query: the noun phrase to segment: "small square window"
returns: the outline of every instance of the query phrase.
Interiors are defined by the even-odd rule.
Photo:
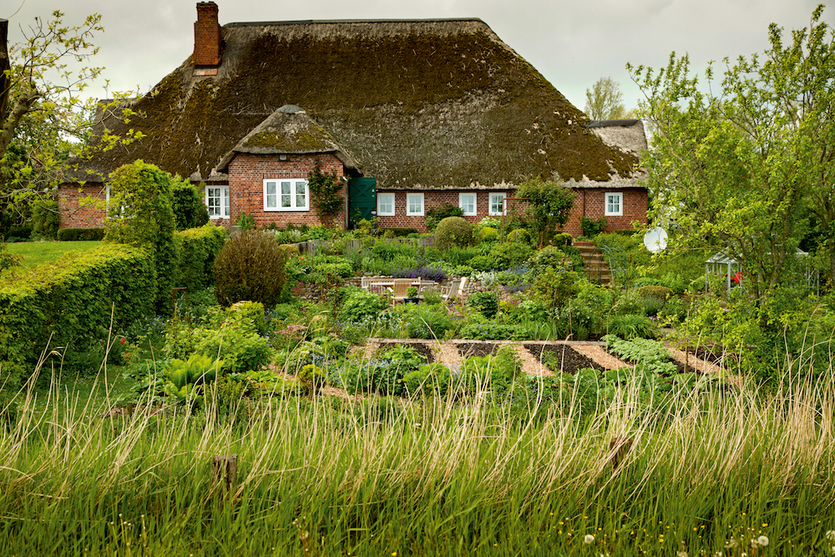
[[[395,216],[395,193],[379,193],[377,196],[377,216]]]
[[[604,194],[604,216],[622,216],[622,193],[618,192],[616,193],[608,192]]]
[[[503,202],[507,195],[506,193],[502,192],[498,192],[496,193],[490,193],[489,198],[489,215],[494,216],[501,216],[504,211]]]
[[[424,216],[424,193],[409,193],[407,196],[407,216]]]
[[[464,216],[477,216],[477,193],[459,193],[459,206],[462,210]]]

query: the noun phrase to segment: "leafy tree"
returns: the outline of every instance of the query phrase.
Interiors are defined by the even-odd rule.
[[[586,89],[586,102],[585,111],[591,120],[608,120],[626,118],[628,114],[623,102],[623,96],[618,83],[609,77],[603,77],[598,80],[591,89]]]
[[[726,58],[722,84],[715,84],[712,65],[705,74],[706,87],[689,71],[689,58],[672,53],[667,66],[656,72],[651,68],[626,66],[646,97],[640,108],[654,128],[651,148],[643,162],[648,174],[648,184],[657,198],[655,216],[674,216],[682,244],[693,246],[718,246],[745,267],[747,283],[754,296],[761,297],[776,286],[794,279],[791,270],[797,264],[796,249],[809,228],[809,214],[816,215],[822,234],[822,244],[830,255],[830,279],[835,273],[835,201],[833,194],[833,173],[835,169],[835,122],[832,112],[835,101],[835,47],[831,30],[821,21],[822,5],[813,12],[809,28],[792,32],[790,45],[783,45],[783,29],[772,23],[769,29],[770,46],[761,56],[741,57],[733,64]]]
[[[103,68],[83,65],[99,50],[92,42],[94,35],[103,31],[100,14],[89,15],[81,25],[69,26],[64,24],[62,12],[56,10],[48,21],[36,17],[34,25],[24,32],[23,41],[10,47],[7,69],[0,80],[0,208],[5,213],[16,212],[18,221],[28,218],[30,204],[34,199],[50,197],[52,190],[61,180],[61,171],[68,158],[81,156],[94,147],[90,140],[91,125],[98,105],[94,99],[82,100],[81,95],[91,82],[101,75]],[[117,138],[106,134],[96,148],[107,149],[120,142],[129,142],[142,135],[134,132],[129,138]],[[125,98],[124,94],[114,94],[114,104],[98,106],[100,113],[116,115],[117,102]],[[129,109],[120,109],[123,119],[133,115]],[[81,64],[81,69],[70,69],[68,63]]]
[[[554,181],[545,181],[537,177],[526,181],[520,185],[517,196],[527,200],[523,218],[527,227],[537,235],[539,248],[544,245],[546,237],[565,225],[569,217],[575,195],[573,191],[560,182]]]

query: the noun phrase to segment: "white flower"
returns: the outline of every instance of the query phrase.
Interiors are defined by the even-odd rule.
[[[768,545],[769,544],[769,540],[765,535],[761,535],[755,540],[758,546],[764,547]]]
[[[588,534],[584,536],[584,543],[587,545],[594,543],[595,539],[593,535],[589,534]]]
[[[682,551],[678,552],[677,552],[676,556],[679,557],[689,557],[689,556],[686,552]]]
[[[831,541],[835,541],[835,530],[828,530],[825,535],[827,539]]]
[[[738,544],[735,538],[731,538],[728,542],[725,543],[725,548],[729,549],[734,548],[738,546]]]

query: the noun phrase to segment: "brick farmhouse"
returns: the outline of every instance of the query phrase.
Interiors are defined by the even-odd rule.
[[[263,22],[218,24],[218,6],[213,2],[197,3],[194,54],[143,97],[121,106],[134,114],[128,122],[102,110],[95,131],[124,137],[133,129],[144,137],[99,153],[69,170],[67,182],[59,188],[60,228],[103,226],[103,209],[79,201],[89,196],[106,198],[109,172],[138,158],[199,184],[214,223],[228,227],[242,214],[251,215],[258,225],[317,224],[323,221],[312,202],[306,179],[316,163],[343,181],[343,208],[333,221],[346,227],[360,218],[376,217],[380,227],[425,229],[426,211],[448,204],[461,207],[468,221],[500,214],[520,183],[533,176],[561,180],[577,192],[573,213],[565,229],[573,235],[580,234],[579,217],[606,217],[609,230],[631,228],[632,222],[646,223],[647,195],[638,166],[640,153],[647,145],[640,120],[591,121],[479,19]]]

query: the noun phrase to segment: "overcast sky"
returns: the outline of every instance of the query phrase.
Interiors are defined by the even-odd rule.
[[[766,48],[768,23],[776,22],[787,31],[807,26],[817,0],[585,0],[581,1],[531,0],[305,0],[301,2],[254,0],[217,0],[220,23],[317,19],[387,19],[477,17],[487,23],[501,39],[532,64],[578,108],[585,109],[585,91],[600,77],[609,76],[621,84],[627,108],[636,107],[640,92],[630,79],[624,64],[664,66],[671,51],[690,54],[692,68],[703,69],[708,61],[760,52]],[[21,29],[32,25],[36,16],[47,18],[55,9],[65,12],[65,24],[80,24],[90,13],[101,13],[105,32],[94,39],[101,49],[93,64],[103,66],[112,90],[146,92],[183,62],[192,53],[196,0],[1,0],[0,17],[10,19],[10,44],[21,40]],[[824,18],[831,27],[835,24],[835,5],[824,11]],[[91,94],[104,97],[99,88]]]

